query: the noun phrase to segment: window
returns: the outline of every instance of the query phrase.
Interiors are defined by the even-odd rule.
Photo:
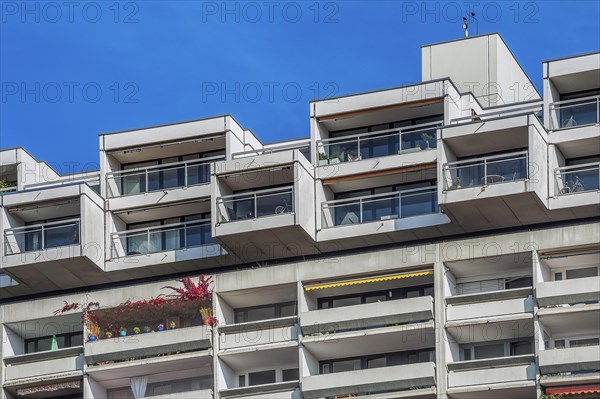
[[[246,384],[246,379],[245,375],[240,375],[238,379],[238,386],[240,387],[244,387]]]
[[[29,339],[25,339],[25,353],[32,353],[51,350],[53,336],[44,336],[46,337],[41,337]],[[83,332],[72,332],[74,333],[60,334],[55,335],[59,350],[60,349],[83,345]]]
[[[268,370],[266,371],[248,373],[249,386],[257,385],[270,384],[276,382],[276,374],[275,370]]]
[[[282,381],[295,381],[299,380],[299,370],[298,368],[294,368],[292,369],[288,369],[282,370]]]
[[[503,342],[498,344],[485,345],[475,346],[474,349],[474,359],[483,359],[500,357],[504,357],[504,346]]]
[[[515,356],[531,354],[534,352],[533,343],[532,341],[523,341],[519,342],[512,342],[510,345],[510,352],[511,356]]]
[[[388,290],[358,293],[340,296],[319,298],[318,301],[318,309],[325,309],[334,308],[379,302],[416,297],[427,296],[433,296],[433,284],[429,284],[427,285],[399,288]]]
[[[530,287],[533,285],[533,281],[532,277],[517,277],[519,278],[507,279],[506,278],[505,287],[506,289],[510,289],[521,288]]]
[[[390,366],[412,364],[431,361],[435,361],[435,349],[424,349],[422,350],[408,351],[377,355],[373,355],[351,358],[327,360],[320,362],[320,366],[321,374],[325,374],[343,372],[366,369],[378,368]]]
[[[569,343],[569,347],[581,347],[599,345],[600,343],[600,339],[598,338],[589,338],[585,339],[578,339],[570,340]]]
[[[589,277],[593,277],[598,276],[598,268],[596,267],[589,267],[587,268],[575,269],[567,270],[566,273],[566,278],[567,280],[572,279],[584,278]]]
[[[297,314],[297,302],[284,302],[286,303],[264,305],[244,308],[239,308],[234,310],[234,323],[240,323],[249,322],[294,316]]]
[[[163,395],[168,395],[186,392],[190,392],[207,389],[211,389],[213,384],[213,380],[211,375],[205,375],[196,377],[177,380],[162,381],[148,384],[146,390],[145,397],[151,397]],[[108,399],[134,399],[134,395],[129,387],[110,390],[108,390]]]
[[[554,347],[557,349],[561,349],[566,347],[565,344],[565,340],[563,339],[559,340],[555,340],[554,343]]]

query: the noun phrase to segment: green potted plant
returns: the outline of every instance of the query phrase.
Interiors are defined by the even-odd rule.
[[[113,335],[112,331],[106,331],[105,333],[105,337],[109,339],[113,337]]]
[[[139,327],[135,326],[137,327],[132,328],[134,329],[132,330],[135,335],[141,334],[140,333],[141,331]]]
[[[171,321],[169,325],[169,329],[175,329],[177,326],[175,322],[176,321]]]
[[[430,147],[429,139],[430,141],[433,137],[433,136],[427,133],[422,133],[421,135],[421,139],[424,141],[426,146],[425,149],[429,149]]]
[[[318,157],[319,155],[318,165],[321,166],[340,163],[340,161],[339,154],[335,153],[329,155],[329,156],[325,153],[320,151]]]
[[[144,326],[143,328],[143,332],[145,333],[149,333],[151,332],[151,328],[148,326]]]
[[[459,176],[455,176],[452,180],[452,184],[451,189],[460,189],[461,187],[461,179]]]
[[[164,331],[164,324],[160,323],[159,325],[158,323],[157,330],[158,331]]]

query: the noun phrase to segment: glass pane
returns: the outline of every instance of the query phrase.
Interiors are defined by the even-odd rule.
[[[293,303],[292,304],[282,305],[280,309],[281,317],[286,317],[295,316],[296,314],[296,305],[297,304]]]
[[[356,297],[340,298],[332,300],[332,307],[336,308],[337,307],[341,307],[348,306],[357,305],[361,304],[361,298],[358,296]]]
[[[378,295],[368,296],[365,298],[365,302],[368,303],[370,303],[383,302],[387,300],[387,295],[385,294],[380,294]]]
[[[52,248],[76,244],[79,243],[79,225],[77,223],[64,226],[49,226],[45,231],[45,248]]]
[[[560,349],[565,348],[565,340],[555,340],[554,342],[554,346],[556,349]]]
[[[251,373],[248,374],[249,380],[249,386],[276,383],[275,376],[275,370],[264,371]]]
[[[367,360],[367,368],[371,369],[372,368],[386,367],[387,365],[387,360],[385,356],[381,357]]]
[[[590,338],[588,339],[584,339],[570,340],[569,342],[569,346],[572,347],[581,347],[599,345],[600,343],[600,339],[598,338]]]
[[[506,289],[513,289],[518,288],[531,287],[532,285],[532,277],[521,277],[523,278],[518,278],[511,281],[507,281],[506,284]]]
[[[475,359],[483,359],[499,357],[504,357],[504,346],[503,342],[498,344],[474,346]]]
[[[71,335],[70,341],[71,339],[71,346],[79,346],[83,345],[83,333],[78,333]]]
[[[517,342],[511,343],[510,348],[511,352],[511,356],[516,356],[521,355],[532,354],[533,352],[533,342],[528,341],[526,342]]]
[[[334,361],[332,365],[332,371],[333,373],[350,371],[359,370],[361,369],[361,363],[360,359],[351,359],[353,360],[348,360]]]
[[[435,192],[405,194],[401,196],[401,211],[400,213],[402,218],[432,213],[437,212],[437,193]]]
[[[275,318],[275,306],[269,306],[267,307],[255,308],[246,310],[247,321],[257,321],[262,320],[271,319]]]
[[[285,381],[294,381],[299,380],[299,371],[298,367],[293,369],[282,370],[282,380]]]
[[[38,351],[48,351],[51,349],[52,337],[48,337],[44,338],[38,339]]]
[[[589,267],[591,268],[587,268],[568,270],[566,272],[566,278],[569,279],[574,279],[590,277],[594,277],[598,275],[598,268],[596,267]]]

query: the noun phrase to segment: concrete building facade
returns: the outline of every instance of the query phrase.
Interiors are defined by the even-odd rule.
[[[547,394],[600,396],[600,52],[542,62],[544,94],[539,94],[499,34],[489,34],[422,47],[422,83],[310,102],[310,137],[267,145],[230,115],[128,131],[100,134],[100,171],[62,176],[21,148],[0,151],[0,230],[2,234],[0,281],[0,399],[84,398],[89,399],[184,398],[307,398],[532,399]],[[186,289],[179,278],[210,274],[212,295],[199,304],[172,302],[169,286]]]

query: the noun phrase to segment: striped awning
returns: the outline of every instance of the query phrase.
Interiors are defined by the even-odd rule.
[[[432,275],[433,275],[433,270],[427,270],[425,271],[411,272],[389,275],[379,276],[370,278],[354,279],[321,284],[317,284],[309,285],[305,286],[305,291],[309,291],[321,289],[333,288],[361,284],[381,282],[399,279]]]
[[[595,384],[591,385],[568,386],[564,387],[551,387],[546,389],[546,394],[574,395],[593,393],[600,393],[600,384]]]

